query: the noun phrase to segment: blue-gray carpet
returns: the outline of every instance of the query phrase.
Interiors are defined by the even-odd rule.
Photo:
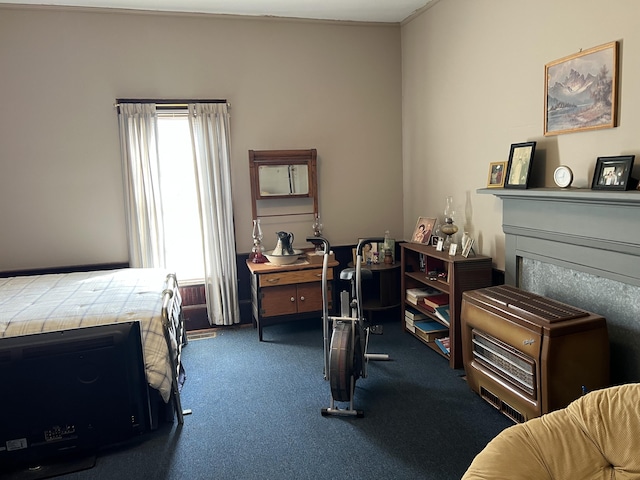
[[[397,322],[386,322],[383,336],[371,336],[370,353],[389,353],[393,361],[369,363],[369,378],[358,380],[355,398],[357,408],[364,410],[365,418],[321,417],[321,408],[329,405],[329,383],[323,379],[322,334],[319,320],[266,327],[263,342],[258,341],[256,329],[250,328],[221,329],[215,337],[190,341],[183,354],[187,378],[182,393],[183,407],[193,411],[182,427],[169,424],[127,447],[102,453],[93,469],[58,477],[66,479],[314,479],[459,479],[473,458],[492,437],[513,423],[471,391],[463,379],[463,371],[449,369],[446,361],[409,334],[403,332]]]

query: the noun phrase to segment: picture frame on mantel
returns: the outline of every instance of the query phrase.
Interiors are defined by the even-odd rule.
[[[512,144],[511,146],[504,183],[504,188],[515,188],[524,189],[528,188],[530,175],[532,167],[536,144],[535,141]]]
[[[501,188],[504,186],[505,178],[505,174],[507,163],[505,160],[500,162],[491,162],[489,167],[489,171],[487,183],[487,188]]]
[[[609,43],[585,50],[549,63],[545,65],[544,135],[548,136],[580,131],[617,127],[618,79],[618,54],[619,46],[617,40]]]
[[[636,187],[634,180],[630,177],[633,166],[635,155],[627,155],[625,156],[598,157],[596,163],[591,189],[600,190],[620,190],[624,191]]]

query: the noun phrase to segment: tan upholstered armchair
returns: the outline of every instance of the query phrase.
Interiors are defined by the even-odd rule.
[[[627,384],[591,392],[573,402],[565,408],[508,428],[495,437],[474,459],[462,480],[552,480],[601,480],[640,479],[640,384]]]

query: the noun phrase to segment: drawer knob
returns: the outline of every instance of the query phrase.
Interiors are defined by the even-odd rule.
[[[291,297],[290,300],[291,302],[295,302],[295,297]]]
[[[304,301],[305,299],[304,295],[303,297],[302,295],[300,298],[301,301]]]

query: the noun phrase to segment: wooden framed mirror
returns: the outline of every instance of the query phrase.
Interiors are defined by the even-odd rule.
[[[318,215],[317,169],[316,171],[317,152],[315,148],[307,150],[249,150],[250,176],[252,200],[252,214],[254,219],[258,218],[258,201],[273,199],[302,198],[311,198],[313,211],[307,213]]]

